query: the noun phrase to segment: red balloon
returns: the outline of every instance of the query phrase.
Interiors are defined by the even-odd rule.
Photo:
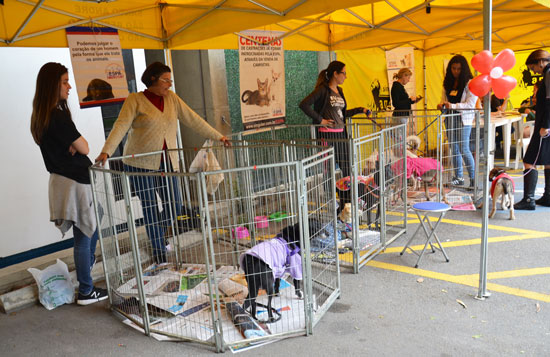
[[[489,75],[487,74],[482,74],[472,79],[469,83],[469,88],[472,93],[479,97],[486,95],[489,91],[491,87],[491,80]]]
[[[495,57],[493,65],[495,67],[501,67],[503,70],[504,73],[514,67],[516,61],[515,56],[513,51],[509,49],[506,49],[502,51]]]
[[[503,76],[497,79],[492,79],[492,85],[494,93],[497,98],[504,99],[508,96],[509,92],[516,86],[517,82],[515,78],[507,75],[503,75]]]
[[[479,72],[483,74],[486,74],[491,73],[490,72],[493,67],[493,57],[491,52],[487,50],[485,50],[473,56],[473,57],[471,61],[472,66]]]

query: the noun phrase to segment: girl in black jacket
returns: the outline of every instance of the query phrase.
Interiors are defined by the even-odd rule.
[[[359,113],[365,113],[370,112],[366,108],[360,107],[347,110],[347,104],[342,90],[339,86],[346,80],[346,69],[345,64],[339,61],[332,61],[328,67],[320,72],[315,88],[307,97],[303,99],[299,105],[303,112],[311,118],[314,125],[323,125],[318,130],[318,138],[323,139],[333,143],[335,154],[335,161],[342,171],[343,177],[350,175],[350,158],[348,146],[348,141],[338,139],[348,139],[348,135],[345,127],[345,119]],[[349,191],[344,191],[341,197],[340,208],[346,203],[350,202]]]

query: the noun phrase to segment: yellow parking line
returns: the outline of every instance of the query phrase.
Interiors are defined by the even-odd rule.
[[[507,271],[493,272],[487,273],[487,279],[490,280],[495,279],[510,278],[527,276],[542,275],[550,275],[550,267],[541,267],[537,268],[531,268],[511,270]],[[473,278],[477,279],[478,274],[470,274],[468,275],[460,275],[459,277],[469,278]]]
[[[408,274],[425,277],[478,288],[479,282],[479,274],[454,275],[442,273],[372,260],[367,265],[378,268],[396,271]],[[494,243],[532,239],[546,238],[550,238],[550,233],[527,229],[494,225],[489,225],[488,229],[517,234],[492,237],[487,238],[489,243]],[[546,294],[507,286],[499,284],[488,282],[486,287],[490,290],[493,291],[544,302],[550,302],[550,294]],[[489,280],[541,275],[550,275],[550,267],[539,267],[487,273],[487,279]],[[475,238],[449,242],[443,242],[442,245],[447,248],[474,245],[479,245],[481,242],[481,238]],[[468,227],[481,228],[482,224],[474,222],[468,222],[445,218],[442,223]],[[397,253],[402,251],[403,247],[389,247],[380,254]],[[408,224],[418,224],[419,220],[414,215],[407,213],[406,215]],[[352,262],[352,254],[349,253],[341,255],[341,260]],[[422,244],[411,246],[412,250],[421,250],[425,246]],[[394,216],[405,216],[400,212],[390,212]]]
[[[479,282],[477,275],[461,276],[457,276],[404,266],[372,260],[367,263],[368,266],[405,273],[412,275],[425,277],[473,287],[477,289]],[[499,284],[491,283],[487,283],[487,288],[492,291],[499,292],[521,297],[528,298],[534,300],[546,302],[550,302],[550,295],[530,291],[506,286]]]
[[[546,238],[550,237],[550,233],[539,232],[541,233],[535,234],[509,235],[507,236],[492,237],[488,238],[488,243],[494,243],[512,241],[516,241],[529,239]],[[442,246],[445,248],[450,247],[456,247],[473,245],[477,245],[481,244],[481,238],[470,239],[457,241],[446,242],[442,242]],[[380,254],[385,254],[398,252],[402,252],[403,246],[399,247],[392,247],[388,248]],[[420,245],[415,245],[409,247],[413,250],[423,250],[424,244]]]

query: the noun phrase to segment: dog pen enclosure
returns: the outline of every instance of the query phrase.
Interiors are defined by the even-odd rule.
[[[100,241],[111,308],[142,328],[146,334],[193,341],[213,346],[218,351],[298,334],[309,334],[340,293],[339,268],[336,244],[322,244],[335,239],[336,211],[333,150],[323,146],[235,142],[231,148],[216,147],[177,150],[182,172],[138,172],[114,170],[94,166],[91,170],[93,192],[100,230]],[[273,307],[280,319],[273,323],[265,323],[267,315],[265,308],[258,307],[256,321],[240,307],[248,293],[243,272],[239,266],[240,256],[253,246],[274,237],[290,225],[297,229],[301,252],[303,300],[297,297],[290,279],[282,279],[279,296],[273,298]],[[221,167],[214,170],[191,173],[189,169],[202,154],[210,162],[214,158]],[[267,296],[259,295],[256,301],[266,304]],[[166,160],[162,152],[143,154],[144,157],[161,155]],[[152,181],[156,184],[156,193],[149,189]],[[201,164],[199,169],[216,167]],[[151,219],[153,212],[159,216]]]
[[[481,160],[483,149],[483,124],[479,110],[468,109],[464,110],[443,111],[437,110],[413,110],[407,120],[407,160],[410,164],[408,178],[415,164],[426,158],[437,160],[441,167],[431,186],[430,195],[439,201],[446,200],[457,209],[461,209],[459,205],[470,206],[480,197],[481,192],[480,187],[481,181],[479,173],[483,172],[487,160]],[[473,119],[469,133],[469,139],[463,139],[462,112],[466,112]],[[385,123],[391,123],[393,118],[391,112],[377,112],[375,120]],[[423,200],[427,199],[422,189],[417,194],[410,192],[412,201],[415,201],[415,196]],[[465,180],[456,184],[452,182],[455,177],[461,177]],[[466,147],[471,153],[471,161],[464,155]],[[459,164],[462,168],[462,173],[456,172]],[[445,197],[441,197],[441,193],[445,193]]]
[[[352,268],[355,273],[378,253],[406,232],[406,214],[407,200],[405,175],[401,173],[405,167],[405,125],[392,126],[391,122],[362,118],[346,126],[347,135],[319,132],[321,127],[308,125],[285,125],[232,134],[234,139],[255,142],[280,142],[334,147],[337,168],[335,177],[341,214],[339,216],[337,227],[338,248],[341,266]]]

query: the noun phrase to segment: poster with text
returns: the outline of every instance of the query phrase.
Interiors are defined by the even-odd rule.
[[[399,47],[386,52],[386,60],[388,80],[391,97],[391,88],[395,80],[393,76],[398,73],[400,69],[407,68],[411,70],[412,74],[409,82],[405,85],[405,89],[409,96],[416,96],[415,70],[414,65],[414,51],[412,47]],[[415,110],[416,104],[412,104],[411,108]]]
[[[267,43],[280,36],[282,32],[262,31],[244,31],[239,39],[240,87],[241,110],[244,129],[249,130],[285,123],[285,86],[283,40],[278,39],[267,45],[261,45],[256,42]]]
[[[85,108],[119,103],[123,102],[128,95],[128,88],[118,33],[116,29],[101,27],[70,27],[66,29],[67,37],[76,84],[76,88],[81,108]]]

